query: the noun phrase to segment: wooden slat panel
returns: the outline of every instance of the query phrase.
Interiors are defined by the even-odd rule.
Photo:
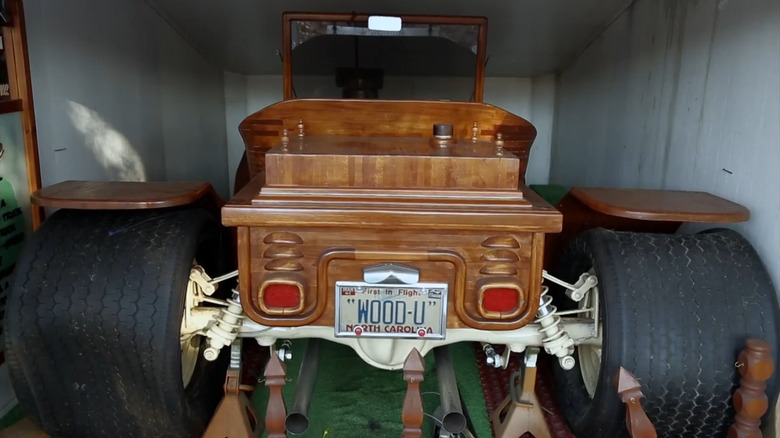
[[[318,136],[306,136],[283,146],[273,147],[266,155],[266,186],[277,186],[332,187],[347,188],[474,189],[493,189],[516,190],[519,184],[518,157],[503,151],[499,156],[495,144],[482,140],[474,142],[467,140],[443,147],[424,139],[371,138]]]

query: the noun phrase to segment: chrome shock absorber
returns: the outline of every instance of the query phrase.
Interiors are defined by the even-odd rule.
[[[549,289],[547,286],[542,286],[542,294],[540,298],[540,304],[535,322],[541,324],[539,330],[543,337],[542,343],[546,352],[557,357],[561,368],[568,370],[572,369],[576,362],[572,355],[574,352],[574,341],[566,331],[560,324],[561,320],[560,316],[556,314],[558,308],[552,304],[552,297],[548,295]]]
[[[215,323],[207,330],[206,335],[208,339],[208,347],[203,351],[204,359],[211,361],[217,359],[219,352],[222,348],[231,344],[237,338],[239,329],[242,324],[245,317],[241,304],[238,291],[233,290],[232,298],[227,299],[228,307],[221,309]]]

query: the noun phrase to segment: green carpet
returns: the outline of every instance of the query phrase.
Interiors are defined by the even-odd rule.
[[[20,406],[16,405],[4,416],[0,420],[0,431],[8,427],[25,418],[25,415]]]
[[[531,185],[528,187],[538,194],[549,203],[554,206],[567,194],[571,187],[562,186],[558,185]]]
[[[320,348],[320,362],[310,411],[310,428],[302,437],[322,438],[393,437],[401,436],[402,429],[401,414],[406,388],[402,371],[388,371],[375,368],[367,364],[349,347],[334,343],[323,341]],[[459,343],[450,347],[459,387],[465,406],[478,437],[490,437],[491,431],[475,357],[475,351],[471,343]],[[433,353],[426,355],[426,372],[421,387],[425,413],[432,415],[439,404],[438,390]],[[292,404],[295,384],[306,341],[298,341],[293,344],[294,356],[287,364],[288,383],[283,392],[287,406]],[[251,398],[259,417],[264,416],[268,393],[261,382]],[[432,437],[434,420],[426,416],[423,431],[423,437]]]

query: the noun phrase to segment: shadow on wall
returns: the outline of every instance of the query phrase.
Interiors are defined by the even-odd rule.
[[[85,143],[105,170],[116,179],[126,181],[147,181],[146,171],[142,159],[125,136],[116,130],[96,112],[76,102],[68,101],[68,114],[73,125],[84,137]]]

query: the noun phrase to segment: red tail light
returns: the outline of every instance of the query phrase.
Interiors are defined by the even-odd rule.
[[[286,284],[270,284],[265,286],[263,297],[264,304],[268,307],[275,308],[295,308],[299,306],[301,301],[300,290],[296,285]]]
[[[260,285],[258,304],[261,310],[266,313],[272,315],[293,315],[301,313],[304,308],[304,288],[301,282],[297,281],[293,278],[268,278]]]
[[[516,289],[506,288],[494,288],[485,290],[483,294],[482,305],[483,309],[489,312],[506,313],[510,313],[517,309],[519,302],[519,294]]]
[[[477,285],[478,301],[478,310],[483,317],[491,319],[507,319],[517,317],[526,306],[525,298],[519,285],[515,279],[509,278],[486,278],[479,281]]]

